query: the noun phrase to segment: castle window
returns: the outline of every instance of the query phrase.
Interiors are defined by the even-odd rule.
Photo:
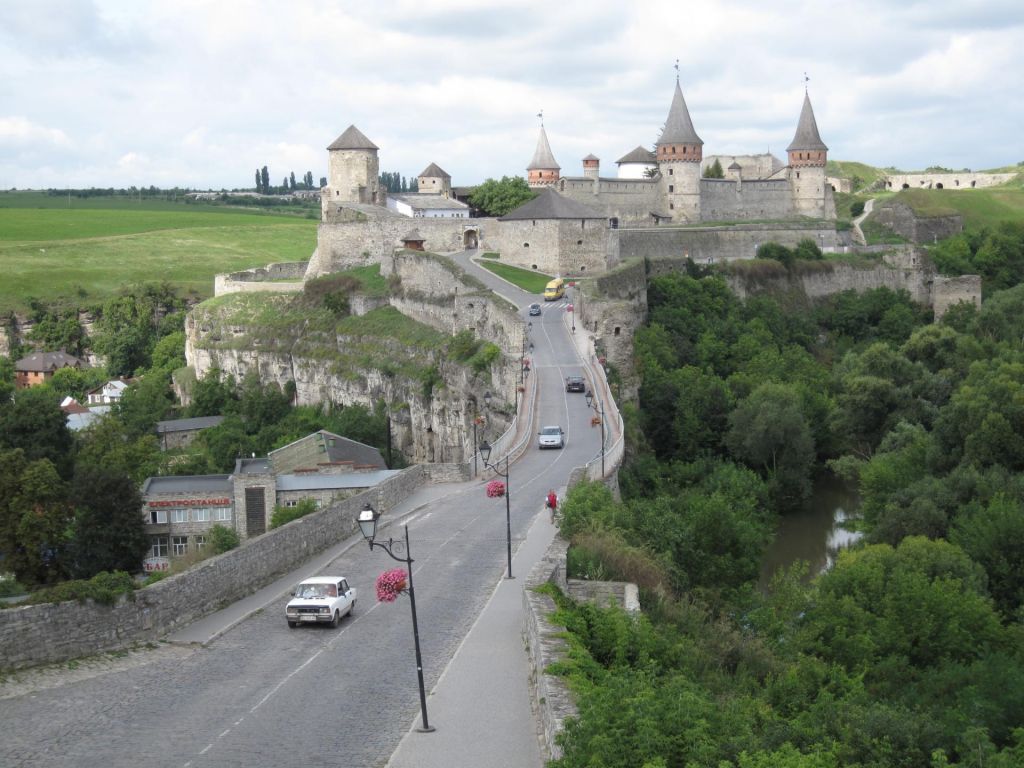
[[[581,239],[579,240],[577,240],[577,245],[581,245],[583,244],[583,240]]]
[[[674,185],[669,185],[668,189],[669,193],[673,193],[674,191]]]
[[[800,173],[798,170],[796,173],[796,178],[799,179],[800,177]]]
[[[675,148],[673,145],[671,148],[671,153],[674,154],[675,154]]]
[[[523,246],[524,248],[528,248],[530,247],[528,242],[524,242]]]
[[[668,170],[668,175],[673,175],[673,170],[674,169],[670,168]]]
[[[674,203],[671,203],[670,201],[669,206],[670,210],[674,210]]]
[[[619,326],[615,326],[613,331],[613,335],[615,336],[619,336],[621,331],[621,329]]]

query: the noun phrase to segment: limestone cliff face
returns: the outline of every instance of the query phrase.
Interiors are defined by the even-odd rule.
[[[199,379],[215,368],[240,380],[253,372],[263,381],[283,386],[294,381],[296,404],[387,404],[391,413],[393,442],[412,462],[463,461],[473,454],[472,419],[485,391],[491,391],[500,405],[492,408],[486,436],[493,440],[503,431],[511,408],[500,403],[512,403],[519,374],[518,352],[522,339],[521,323],[513,308],[446,260],[426,254],[400,253],[381,264],[381,273],[389,277],[390,295],[383,297],[352,296],[350,300],[351,316],[337,317],[324,307],[308,305],[302,295],[263,293],[225,295],[196,306],[186,320],[186,359]],[[477,338],[492,342],[504,353],[481,373],[447,357],[447,345],[453,335],[469,328]]]

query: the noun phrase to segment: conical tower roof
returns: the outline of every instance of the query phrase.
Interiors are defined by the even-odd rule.
[[[823,142],[820,136],[808,93],[805,90],[805,97],[795,136],[791,144],[787,147],[787,151],[820,150],[827,151],[828,147]]]
[[[357,128],[351,124],[337,139],[328,146],[327,150],[346,150],[350,149],[371,150],[378,150],[379,148],[371,141]]]
[[[691,120],[678,80],[677,80],[673,99],[664,129],[657,143],[658,145],[673,144],[690,144],[703,145],[703,142],[696,133]]]
[[[448,173],[432,162],[430,165],[419,174],[419,177],[437,177],[450,179],[452,177]]]
[[[537,145],[533,158],[529,165],[527,166],[527,170],[560,170],[560,167],[554,159],[543,124],[540,129]]]

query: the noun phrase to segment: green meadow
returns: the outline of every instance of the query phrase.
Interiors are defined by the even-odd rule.
[[[308,259],[316,245],[317,222],[296,216],[158,200],[133,201],[122,198],[72,198],[71,208],[47,207],[11,207],[12,199],[25,205],[61,200],[40,195],[2,193],[0,203],[0,312],[25,310],[33,303],[70,307],[95,306],[124,289],[147,283],[167,282],[181,294],[204,298],[212,295],[214,275],[279,261],[298,261]]]

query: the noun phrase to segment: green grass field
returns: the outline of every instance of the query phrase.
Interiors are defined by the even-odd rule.
[[[926,216],[939,215],[950,212],[958,212],[963,216],[965,229],[970,230],[996,226],[999,222],[1007,220],[1024,221],[1024,187],[1011,185],[981,189],[947,190],[902,190],[895,197],[905,201],[921,214]]]
[[[0,312],[25,310],[33,299],[52,306],[90,307],[133,285],[167,281],[183,295],[212,296],[214,275],[279,261],[307,260],[316,246],[317,222],[292,215],[274,215],[258,210],[251,211],[153,200],[132,203],[122,198],[72,198],[72,209],[0,206],[0,268],[5,276],[0,282]],[[36,202],[28,193],[2,193],[0,201],[8,203],[20,194],[22,203]],[[75,208],[77,202],[100,205],[105,199],[111,207]]]
[[[492,261],[480,261],[478,265],[530,293],[541,294],[552,276],[546,274]]]

